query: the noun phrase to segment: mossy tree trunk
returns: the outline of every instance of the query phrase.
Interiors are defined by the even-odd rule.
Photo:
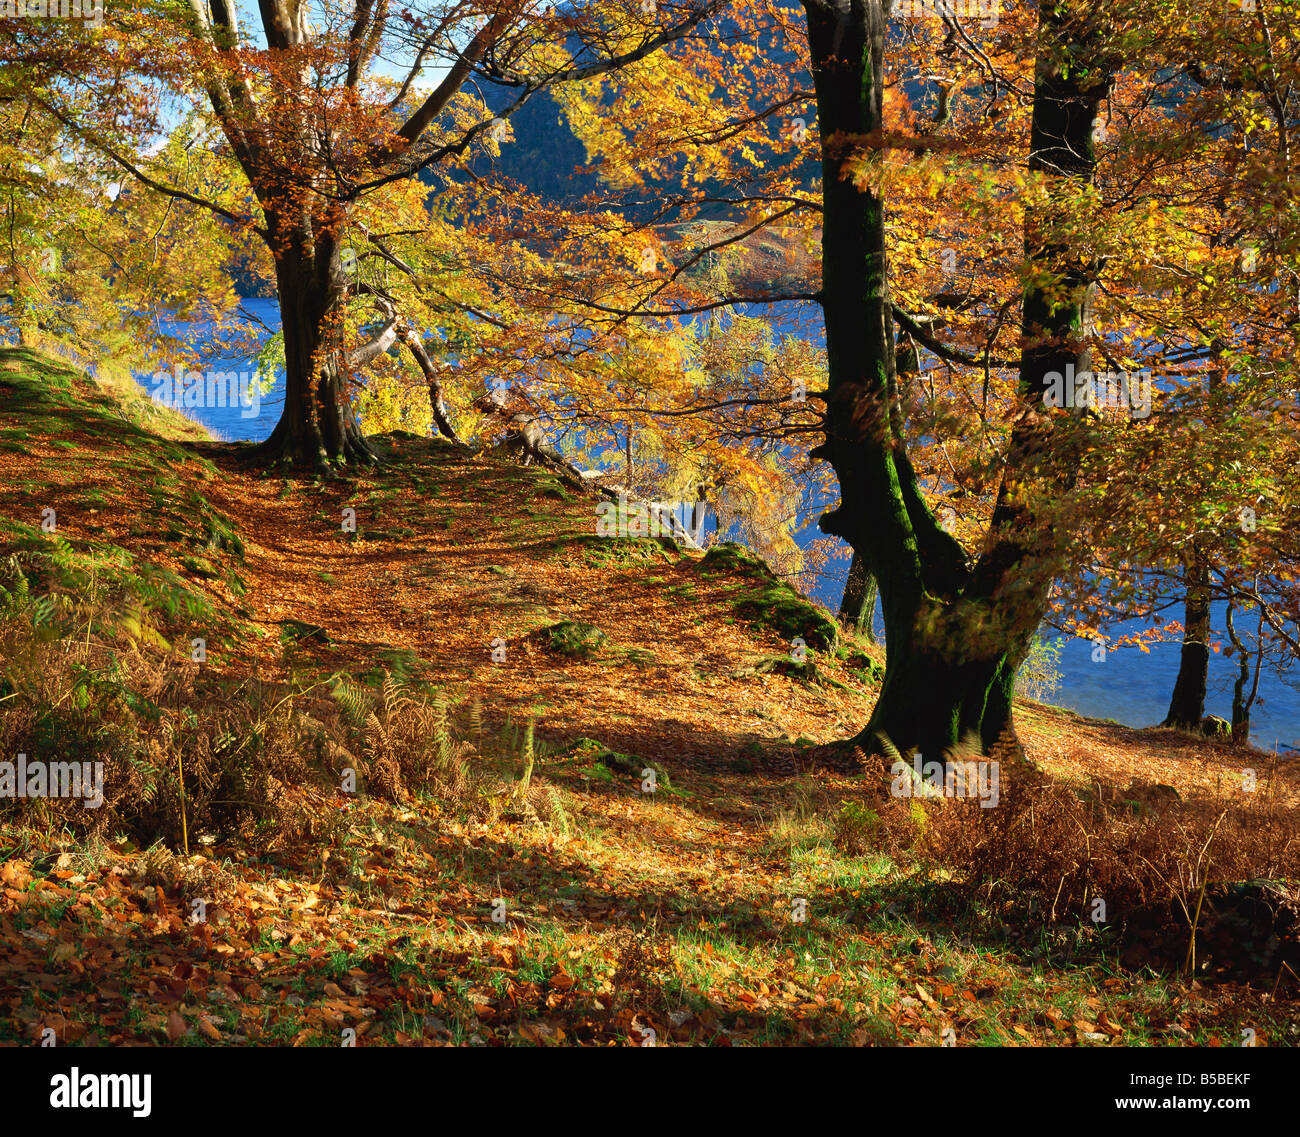
[[[330,233],[308,223],[278,226],[273,221],[275,264],[285,352],[285,403],[281,418],[269,438],[254,450],[256,460],[308,463],[321,473],[345,464],[371,465],[377,460],[348,405],[346,386],[348,358],[344,345],[342,319],[347,282],[341,266],[340,249]]]
[[[879,594],[878,585],[862,554],[855,549],[838,614],[840,622],[861,634],[870,642],[875,643],[875,611]],[[919,374],[919,352],[909,337],[901,336],[895,345],[895,363],[899,391],[905,393],[907,380]],[[901,431],[901,424],[896,400],[894,417]]]
[[[883,200],[845,176],[846,163],[856,150],[880,144],[888,0],[804,0],[817,100],[823,171],[823,304],[829,372],[825,443],[812,452],[833,464],[842,502],[820,520],[822,530],[847,539],[878,584],[885,625],[886,673],[878,703],[857,742],[878,752],[886,742],[939,760],[972,734],[986,750],[1011,734],[1011,703],[1015,672],[1041,619],[1060,551],[1049,534],[1033,523],[1027,491],[1052,426],[1041,406],[1046,375],[1070,362],[1087,366],[1080,347],[1088,294],[1085,271],[1030,218],[1026,238],[1030,258],[1054,277],[1049,285],[1024,297],[1024,324],[1029,336],[1021,362],[1020,386],[1024,404],[1011,441],[1007,476],[997,502],[987,549],[974,565],[929,509],[908,454],[899,404]],[[1040,67],[1035,93],[1031,165],[1064,178],[1088,180],[1093,173],[1093,131],[1103,86],[1096,76],[1059,64]],[[1059,31],[1044,4],[1045,30]]]
[[[1179,668],[1168,713],[1163,725],[1199,731],[1204,717],[1208,674],[1210,615],[1208,566],[1199,548],[1194,543],[1187,557],[1184,631]]]

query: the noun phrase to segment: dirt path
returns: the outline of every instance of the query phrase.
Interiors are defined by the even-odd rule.
[[[219,449],[212,454],[227,476],[204,488],[213,505],[239,522],[250,589],[245,603],[274,645],[285,620],[320,625],[333,642],[312,652],[343,665],[352,653],[411,652],[428,664],[421,674],[451,689],[472,690],[492,711],[517,717],[537,707],[543,731],[556,736],[592,736],[649,759],[725,761],[757,739],[841,737],[869,714],[870,698],[763,675],[732,678],[732,673],[761,654],[789,650],[777,637],[756,633],[734,617],[723,590],[692,572],[689,557],[677,555],[596,567],[578,540],[595,532],[595,509],[592,501],[562,503],[549,497],[545,475],[427,448],[423,454],[406,454],[401,468],[315,491],[277,479],[250,479]],[[589,663],[553,656],[527,640],[528,633],[563,619],[592,622],[610,636],[607,649]],[[493,503],[487,508],[467,505],[457,492],[473,483],[473,500]],[[355,509],[356,536],[343,532],[343,509]],[[492,644],[505,640],[505,662],[492,662]]]

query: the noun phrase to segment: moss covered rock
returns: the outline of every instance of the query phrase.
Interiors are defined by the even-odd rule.
[[[698,564],[699,571],[706,573],[726,572],[742,577],[745,583],[735,596],[736,612],[758,627],[769,629],[788,641],[798,636],[811,648],[828,651],[835,647],[839,633],[838,625],[828,612],[819,605],[801,596],[788,584],[778,579],[766,562],[735,542],[724,542],[710,548]]]
[[[608,641],[608,635],[594,624],[583,621],[562,621],[541,629],[536,634],[537,641],[548,650],[572,658],[589,659],[597,655]]]
[[[877,686],[883,683],[885,669],[883,664],[879,662],[867,653],[859,650],[849,651],[845,658],[845,664],[859,679],[868,684]]]

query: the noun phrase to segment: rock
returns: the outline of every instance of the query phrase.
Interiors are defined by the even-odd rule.
[[[331,769],[337,773],[349,768],[353,769],[359,777],[366,777],[369,773],[369,763],[358,758],[351,750],[326,737],[322,742],[322,755]]]
[[[790,643],[795,636],[803,640],[804,646],[823,651],[834,651],[839,639],[839,625],[824,608],[800,595],[786,582],[779,580],[765,561],[737,543],[723,542],[711,547],[697,565],[701,573],[724,572],[743,578],[747,584],[734,593],[737,613],[757,625],[775,632]]]
[[[1294,887],[1282,882],[1254,880],[1213,885],[1206,891],[1206,904],[1211,910],[1209,920],[1202,911],[1201,946],[1197,949],[1215,971],[1258,977],[1276,976],[1284,966],[1292,970],[1300,966],[1300,897]]]
[[[332,640],[327,630],[319,625],[291,619],[281,621],[281,641],[287,644],[296,644],[306,642],[314,642],[322,644],[330,644]]]
[[[586,660],[598,655],[608,640],[607,634],[594,624],[584,621],[570,621],[566,620],[540,629],[532,635],[548,650],[572,658]]]
[[[1212,738],[1225,737],[1230,738],[1232,733],[1231,724],[1226,720],[1216,715],[1207,715],[1201,722],[1201,732],[1205,735]]]
[[[877,686],[883,683],[885,669],[883,664],[878,662],[864,651],[855,650],[848,653],[845,660],[846,666],[852,671],[858,674],[861,679],[869,684]]]
[[[1123,795],[1124,801],[1132,806],[1137,813],[1158,813],[1162,807],[1182,800],[1181,796],[1175,788],[1166,784],[1144,783],[1134,779]]]
[[[1279,881],[1212,882],[1205,890],[1197,929],[1196,972],[1222,978],[1272,983],[1283,969],[1300,970],[1300,895],[1292,885]],[[1187,917],[1177,902],[1152,905],[1131,914],[1126,921],[1121,963],[1130,968],[1146,964],[1172,969],[1182,967],[1188,951]]]

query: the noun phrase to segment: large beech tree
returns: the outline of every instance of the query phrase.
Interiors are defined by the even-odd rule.
[[[816,91],[823,175],[823,306],[829,367],[825,442],[812,453],[832,463],[839,482],[842,503],[820,520],[822,530],[842,537],[861,555],[880,586],[888,661],[881,696],[859,741],[876,750],[885,742],[940,758],[972,735],[987,749],[1010,737],[1014,675],[1045,608],[1051,582],[1061,567],[1061,539],[1037,512],[1069,480],[1062,455],[1079,435],[1076,425],[1043,408],[1049,373],[1086,369],[1090,268],[1061,237],[1060,203],[1090,181],[1095,170],[1094,134],[1100,102],[1108,92],[1111,72],[1094,43],[1096,9],[1042,0],[1029,162],[1043,184],[1026,209],[1025,251],[1030,268],[1023,304],[1019,393],[1021,401],[991,524],[979,555],[971,558],[931,511],[910,458],[899,406],[884,199],[855,173],[850,160],[857,150],[880,146],[884,131],[884,70],[888,43],[888,0],[803,0]]]
[[[131,174],[165,195],[212,209],[239,225],[253,227],[269,248],[274,264],[284,335],[286,394],[283,415],[260,454],[326,467],[376,459],[347,407],[347,377],[396,344],[406,330],[401,313],[378,305],[379,329],[366,343],[346,344],[344,308],[357,295],[344,254],[349,224],[366,198],[434,166],[457,162],[475,143],[497,137],[505,120],[540,90],[618,70],[680,39],[715,12],[724,0],[691,0],[675,4],[605,3],[547,6],[527,0],[445,0],[400,6],[385,0],[310,3],[305,0],[259,0],[251,32],[240,25],[240,6],[230,0],[187,0],[144,5],[118,18],[110,11],[107,45],[116,58],[106,69],[151,74],[164,86],[196,82],[255,198],[256,212],[246,215],[147,171],[112,141],[112,134],[47,93],[49,109],[86,142],[99,145]],[[484,82],[506,90],[505,106],[494,115],[461,91]]]
[[[884,613],[887,665],[883,690],[859,744],[943,755],[970,736],[989,749],[1010,732],[1014,674],[1045,612],[1051,583],[1070,566],[1069,544],[1080,520],[1068,511],[1074,468],[1093,431],[1085,417],[1043,404],[1052,374],[1087,370],[1095,265],[1076,251],[1096,168],[1094,133],[1115,63],[1106,7],[1083,3],[1046,4],[1027,21],[1038,68],[1027,83],[986,78],[982,101],[1001,115],[1012,100],[1031,108],[1028,137],[1010,144],[1026,154],[1022,176],[967,124],[945,138],[954,79],[939,76],[938,107],[924,124],[897,112],[912,96],[894,86],[892,118],[886,121],[886,62],[914,66],[923,41],[904,32],[882,0],[803,0],[817,129],[798,116],[810,93],[756,81],[749,102],[731,106],[723,127],[700,120],[684,130],[675,117],[656,126],[655,108],[620,92],[619,112],[645,120],[623,146],[606,131],[597,143],[613,159],[645,161],[660,135],[680,150],[680,138],[729,137],[775,115],[786,119],[779,136],[795,147],[816,136],[821,202],[810,201],[801,166],[768,163],[760,174],[732,165],[726,199],[745,218],[713,248],[759,229],[813,216],[820,222],[821,280],[815,295],[732,287],[717,297],[672,297],[672,288],[698,253],[650,284],[635,302],[602,306],[616,321],[702,311],[714,306],[805,298],[821,305],[828,371],[823,443],[809,454],[831,464],[840,493],[840,506],[824,516],[820,527],[853,546],[859,581],[876,580]],[[969,172],[982,162],[1020,199],[1023,242],[1007,280],[980,268],[982,299],[927,285],[922,244],[934,238],[916,219],[927,212],[925,151],[970,146]],[[1010,391],[996,473],[967,493],[967,517],[938,513],[944,482],[962,481],[936,451],[935,436],[952,427],[924,406],[916,360],[903,367],[894,354],[897,333],[944,362],[984,371],[984,408],[994,387]],[[1017,360],[988,358],[1004,319],[1020,308],[1021,351]],[[966,311],[988,313],[984,359],[963,352],[955,333],[972,323]],[[948,68],[964,32],[946,17],[932,59]],[[996,435],[979,404],[967,420],[987,447]],[[890,225],[917,236],[891,249]],[[977,45],[970,53],[982,76],[988,60]],[[905,268],[896,282],[890,264],[894,252]],[[743,137],[758,151],[764,140],[753,130]],[[1000,304],[994,289],[1017,289]],[[941,314],[919,315],[917,300]],[[990,371],[1014,375],[1006,385]],[[896,283],[909,304],[894,299]],[[1009,49],[995,50],[1005,67]],[[699,200],[720,200],[710,189]]]

